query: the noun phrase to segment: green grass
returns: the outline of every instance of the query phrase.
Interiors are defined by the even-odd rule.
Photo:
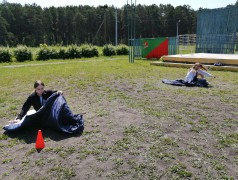
[[[81,136],[70,136],[46,129],[42,130],[46,146],[40,153],[34,149],[37,131],[28,131],[11,134],[5,134],[1,127],[0,143],[1,161],[1,179],[151,179],[237,179],[238,159],[237,111],[238,107],[237,96],[238,76],[236,72],[220,71],[209,71],[218,78],[209,80],[211,88],[185,87],[168,86],[162,83],[162,79],[183,79],[188,69],[151,66],[149,60],[136,60],[134,64],[129,63],[126,56],[117,56],[115,60],[104,61],[105,57],[96,58],[103,61],[88,61],[92,59],[84,59],[82,63],[75,60],[53,60],[36,63],[61,62],[69,62],[64,64],[54,64],[8,68],[0,67],[0,127],[4,126],[8,120],[12,120],[17,114],[27,96],[32,92],[34,81],[39,79],[46,83],[46,89],[62,90],[70,108],[75,113],[84,113],[85,123],[85,130]],[[19,64],[24,65],[37,62],[25,62]]]

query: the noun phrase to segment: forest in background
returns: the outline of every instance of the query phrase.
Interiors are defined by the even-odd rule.
[[[92,44],[100,46],[107,44],[115,44],[115,7],[111,6],[107,8],[86,6],[75,6],[55,7],[43,8],[35,4],[27,4],[23,5],[16,3],[9,3],[5,2],[0,4],[0,46],[15,46],[19,44],[35,47],[41,44],[55,45],[58,44],[66,46],[73,44]],[[188,5],[174,7],[169,4],[165,5],[161,4],[158,6],[154,4],[148,6],[140,4],[136,6],[136,38],[171,37],[176,36],[177,30],[177,23],[179,20],[179,34],[192,34],[196,33],[197,11],[194,10]],[[127,5],[121,8],[117,8],[118,39],[118,43],[127,44],[128,40],[128,30]],[[99,30],[104,18],[104,10],[106,11],[105,16],[106,17],[101,29]]]

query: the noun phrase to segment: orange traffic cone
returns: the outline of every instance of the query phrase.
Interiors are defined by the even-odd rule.
[[[38,130],[38,135],[37,136],[35,148],[38,149],[43,149],[45,146],[44,140],[42,135],[41,130]]]

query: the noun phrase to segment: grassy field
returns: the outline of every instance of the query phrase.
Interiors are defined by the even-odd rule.
[[[217,78],[208,80],[211,84],[210,88],[188,87],[181,87],[166,85],[160,82],[164,79],[184,79],[188,69],[151,66],[147,60],[136,60],[134,64],[128,63],[128,57],[124,57],[116,57],[112,60],[92,61],[74,62],[69,61],[64,64],[50,64],[46,65],[17,67],[12,68],[0,67],[0,127],[0,179],[100,179],[202,179],[224,179],[229,180],[238,179],[238,89],[238,72],[208,71]],[[37,129],[29,129],[15,133],[5,133],[2,127],[10,120],[14,119],[26,98],[32,92],[34,81],[39,79],[46,83],[46,89],[62,90],[70,108],[74,114],[84,114],[85,124],[85,130],[81,136],[77,135],[72,136],[60,133],[51,129],[42,129],[46,146],[39,154],[35,149],[35,144],[37,133]]]

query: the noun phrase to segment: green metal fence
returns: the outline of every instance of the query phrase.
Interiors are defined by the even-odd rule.
[[[133,42],[133,48],[134,56],[135,58],[140,57],[138,58],[142,57],[141,41],[141,39],[134,39]]]
[[[236,34],[238,30],[238,7],[236,6],[228,6],[230,7],[208,10],[202,10],[198,12],[197,20],[197,24],[196,47],[196,53],[202,53],[200,52],[209,53],[223,53],[225,54],[230,53],[234,53]]]
[[[177,37],[169,37],[168,40],[168,55],[174,55],[178,53],[178,45],[177,47],[178,42],[177,44],[178,41]]]
[[[197,35],[196,40],[196,53],[216,53],[221,54],[219,53],[226,54],[232,54],[234,53],[235,41],[235,34],[210,34],[206,35]]]

